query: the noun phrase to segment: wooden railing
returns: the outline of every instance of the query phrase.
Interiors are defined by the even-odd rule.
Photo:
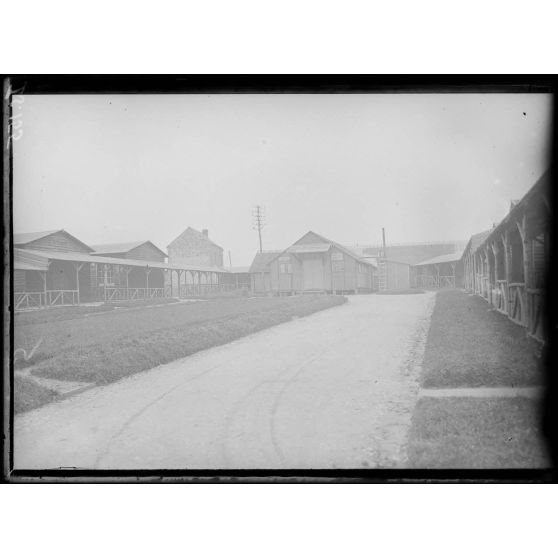
[[[542,289],[528,288],[527,293],[529,313],[528,322],[528,333],[539,340],[543,340],[545,336],[543,316],[544,308],[544,293]]]
[[[455,276],[421,275],[417,275],[417,288],[455,288]]]
[[[526,325],[526,313],[525,308],[526,304],[525,299],[525,283],[509,283],[509,304],[508,315],[511,320],[521,325]]]
[[[46,290],[46,306],[54,306],[77,305],[79,302],[79,292],[76,290]]]
[[[75,305],[79,304],[79,292],[76,290],[48,290],[41,292],[26,292],[14,294],[14,310],[20,310],[26,308],[34,308]]]
[[[189,284],[185,285],[180,285],[180,289],[179,298],[186,298],[196,296],[204,296],[224,291],[223,286],[218,285],[200,284]]]
[[[488,277],[484,276],[480,276],[481,293],[480,291],[481,296],[487,300],[490,300],[490,285]]]
[[[509,297],[508,290],[508,285],[506,280],[496,280],[496,287],[493,291],[493,297],[492,302],[495,308],[501,313],[508,314],[508,301]]]
[[[137,288],[115,287],[106,287],[104,290],[104,301],[111,302],[137,300],[142,300],[171,297],[170,285],[166,287],[145,288],[141,287]]]
[[[27,308],[35,308],[42,307],[46,306],[46,296],[44,292],[24,292],[20,293],[14,293],[14,310],[17,310]]]

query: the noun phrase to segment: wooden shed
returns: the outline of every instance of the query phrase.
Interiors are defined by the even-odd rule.
[[[462,288],[464,278],[462,258],[462,251],[439,256],[415,264],[412,269],[413,286],[424,289],[453,288]]]
[[[396,291],[404,291],[411,288],[411,266],[407,263],[383,258],[378,259],[378,289],[380,292],[385,291],[395,292]]]
[[[268,251],[258,252],[255,256],[249,269],[251,289],[254,294],[260,294],[272,292],[271,291],[270,268],[269,263],[282,252],[275,249],[275,251]]]
[[[78,263],[56,258],[64,254],[87,255],[93,252],[92,248],[64,230],[60,229],[48,231],[14,234],[13,240],[14,250],[14,293],[44,293],[45,299],[59,299],[71,304],[79,302],[79,298],[76,293],[80,282],[85,298],[89,295],[90,285],[88,270]],[[50,260],[45,254],[52,254]]]
[[[371,292],[373,285],[373,273],[374,267],[372,263],[363,259],[347,248],[316,233],[309,231],[291,246],[274,257],[269,263],[271,291],[278,294],[289,293],[320,292],[348,293]]]
[[[110,302],[168,297],[204,296],[220,289],[221,277],[230,275],[228,271],[220,268],[193,264],[174,266],[164,262],[165,254],[147,240],[126,250],[122,244],[102,248],[103,255],[63,230],[14,235],[14,310],[20,310],[28,308],[58,306],[101,301]],[[177,285],[170,285],[170,276],[177,276]]]

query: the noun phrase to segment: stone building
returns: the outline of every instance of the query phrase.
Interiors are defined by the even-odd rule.
[[[209,239],[208,230],[204,228],[201,233],[189,226],[187,229],[170,243],[167,248],[169,265],[199,265],[219,268],[223,268],[223,248],[219,246]]]

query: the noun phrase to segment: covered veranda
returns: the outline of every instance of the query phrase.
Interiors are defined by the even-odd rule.
[[[529,335],[540,340],[545,338],[543,314],[544,308],[546,267],[549,260],[550,208],[548,193],[551,173],[547,172],[518,203],[513,204],[507,217],[491,230],[482,243],[473,250],[469,245],[464,254],[465,276],[465,286],[468,291],[483,297],[498,311],[506,315],[513,321],[525,327]]]
[[[456,288],[461,288],[463,281],[463,267],[461,261],[462,252],[439,256],[422,262],[413,266],[415,287],[425,289]]]
[[[95,302],[114,302],[176,297],[185,298],[196,296],[206,296],[226,288],[227,282],[222,279],[230,272],[222,269],[199,266],[173,266],[163,262],[104,257],[81,253],[51,252],[14,249],[14,307],[16,311],[31,308],[76,305]]]

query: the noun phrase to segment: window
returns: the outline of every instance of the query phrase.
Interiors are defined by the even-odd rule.
[[[292,274],[292,264],[290,263],[282,263],[280,264],[280,268],[279,270],[281,274]]]
[[[114,266],[110,265],[106,265],[106,282],[105,279],[105,265],[97,265],[97,281],[99,286],[114,286]]]
[[[332,271],[335,272],[343,272],[344,270],[344,257],[343,253],[339,252],[332,252],[331,257],[332,267]]]

